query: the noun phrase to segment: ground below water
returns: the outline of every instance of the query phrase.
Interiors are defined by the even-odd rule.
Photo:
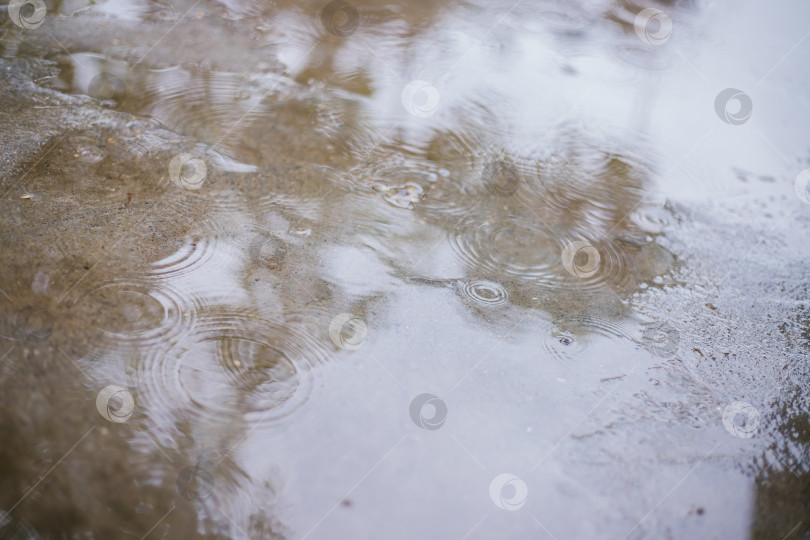
[[[810,127],[810,5],[795,0],[777,7],[747,0],[732,7],[701,1],[336,2],[233,0],[68,0],[4,7],[0,20],[0,538],[731,538],[810,539]]]

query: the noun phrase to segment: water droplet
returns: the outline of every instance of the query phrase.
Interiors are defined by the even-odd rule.
[[[462,291],[465,296],[481,304],[494,305],[502,304],[506,302],[508,298],[508,292],[500,285],[493,282],[479,280],[470,282],[465,284]]]

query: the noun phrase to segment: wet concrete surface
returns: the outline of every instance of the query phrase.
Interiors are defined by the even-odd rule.
[[[731,8],[702,2],[334,3],[224,1],[76,2],[23,7],[20,22],[7,7],[0,32],[0,243],[0,434],[0,538],[809,538],[810,534],[809,306],[810,156],[807,127],[810,41],[806,4],[791,1],[783,10],[749,1]]]

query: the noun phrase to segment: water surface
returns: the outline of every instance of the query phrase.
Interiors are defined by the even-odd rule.
[[[98,1],[70,0],[1,13],[2,130],[0,181],[0,358],[0,537],[17,538],[803,538],[810,536],[810,421],[808,259],[810,253],[809,6],[797,0],[788,4],[604,1],[337,3],[234,0]]]

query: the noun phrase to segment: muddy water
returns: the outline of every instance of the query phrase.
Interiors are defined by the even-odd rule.
[[[807,538],[810,533],[810,419],[808,257],[810,250],[809,8],[806,3],[718,5],[704,2],[458,2],[372,3],[70,0],[3,9],[1,42],[0,331],[0,537],[26,538]]]

